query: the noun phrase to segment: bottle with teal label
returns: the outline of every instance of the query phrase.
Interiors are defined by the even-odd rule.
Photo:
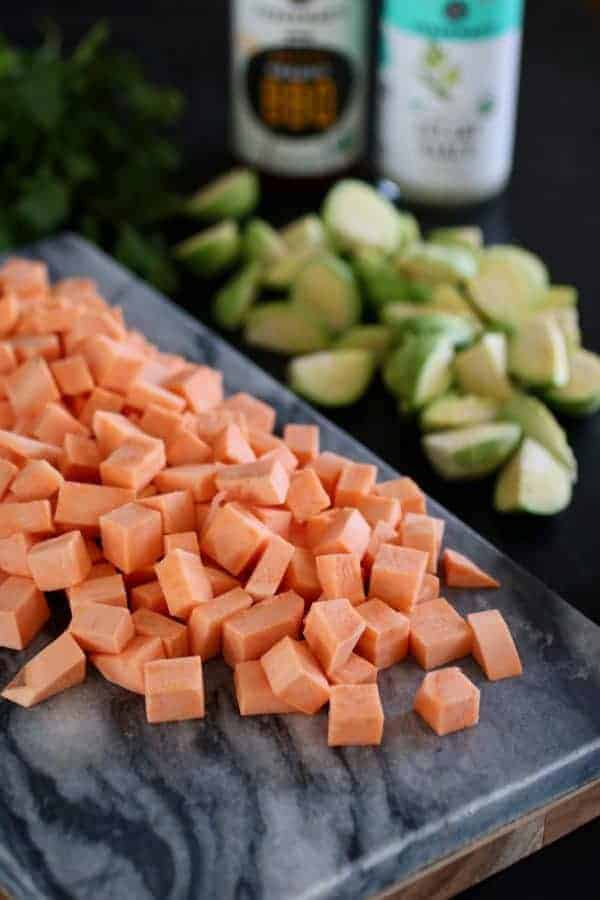
[[[482,201],[502,191],[509,178],[512,164],[524,0],[384,0],[379,73],[378,158],[381,174],[397,183],[408,201],[438,205],[460,205]]]

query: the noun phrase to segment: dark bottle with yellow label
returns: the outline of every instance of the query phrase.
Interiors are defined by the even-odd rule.
[[[352,168],[364,155],[366,136],[368,14],[369,0],[232,0],[232,134],[234,153],[245,162],[279,178],[304,180],[335,176]]]

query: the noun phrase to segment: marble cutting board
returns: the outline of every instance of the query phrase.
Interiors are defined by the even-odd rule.
[[[381,673],[379,680],[386,717],[382,748],[327,749],[325,715],[242,718],[237,714],[229,669],[218,660],[206,665],[207,715],[202,722],[157,726],[146,725],[142,699],[103,681],[92,669],[85,683],[28,712],[0,700],[0,883],[16,898],[92,898],[96,900],[228,900],[233,897],[248,900],[337,900],[369,896],[598,776],[600,765],[600,629],[432,501],[431,509],[447,519],[447,543],[470,554],[503,582],[500,592],[447,592],[462,613],[498,606],[511,626],[525,666],[522,679],[488,684],[473,661],[464,661],[463,669],[481,688],[481,723],[476,729],[439,739],[411,712],[412,697],[424,673],[411,663]],[[251,390],[277,407],[280,425],[289,420],[319,423],[324,448],[378,464],[383,479],[395,472],[192,318],[80,238],[68,234],[37,244],[29,253],[47,261],[53,278],[89,274],[97,279],[107,299],[122,306],[127,320],[162,348],[223,369],[228,390]],[[0,681],[3,685],[55,632],[55,624],[23,653],[0,650]]]

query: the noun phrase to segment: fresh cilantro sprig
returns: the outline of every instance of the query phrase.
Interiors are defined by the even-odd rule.
[[[64,52],[57,29],[47,28],[42,43],[33,50],[13,46],[0,34],[0,249],[7,249],[67,227],[79,231],[117,255],[120,260],[164,290],[173,290],[177,280],[161,230],[163,221],[177,210],[181,202],[170,186],[181,157],[170,132],[182,113],[183,101],[180,92],[150,84],[135,57],[109,48],[109,32],[105,23],[96,24],[71,53]]]

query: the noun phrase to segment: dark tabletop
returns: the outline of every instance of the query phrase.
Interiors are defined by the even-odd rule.
[[[579,289],[584,342],[591,349],[600,351],[600,245],[600,105],[598,97],[600,82],[600,2],[594,0],[529,0],[525,33],[525,45],[514,177],[504,196],[485,207],[453,216],[458,221],[477,221],[483,226],[487,241],[517,241],[539,253],[548,264],[554,281],[575,284]],[[377,383],[361,403],[349,410],[334,413],[330,417],[396,467],[417,478],[425,489],[594,620],[600,622],[597,581],[600,572],[597,512],[600,502],[600,479],[595,471],[600,459],[600,418],[568,424],[569,436],[579,460],[581,475],[570,510],[550,520],[501,518],[491,510],[489,485],[453,486],[437,480],[422,458],[415,429],[398,421],[392,401]],[[89,0],[81,13],[72,2],[31,2],[3,11],[2,26],[10,37],[30,42],[34,39],[33,23],[51,14],[63,25],[67,42],[74,40],[100,15],[111,18],[116,43],[136,50],[155,79],[180,86],[189,100],[183,130],[187,160],[185,179],[190,189],[227,165],[227,3],[223,0],[148,0],[144,3]],[[562,897],[576,870],[579,883],[595,883],[600,823],[592,824],[464,894],[468,900],[503,898],[511,893],[528,899]],[[265,198],[264,213],[281,221],[319,203],[319,196],[294,200],[272,192]],[[176,300],[207,322],[210,293],[203,285],[187,281]],[[266,354],[250,353],[264,367],[281,377],[285,369],[279,360]],[[423,222],[432,225],[452,220],[437,212],[419,211]]]

